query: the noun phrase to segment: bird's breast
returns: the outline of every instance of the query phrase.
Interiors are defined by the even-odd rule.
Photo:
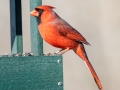
[[[52,25],[46,24],[40,24],[42,25],[38,26],[39,31],[42,38],[48,43],[56,47],[61,47],[57,44],[59,37],[60,39],[60,36],[58,32],[57,33],[57,29],[56,31],[55,29]]]
[[[38,27],[40,34],[45,41],[55,47],[61,48],[64,49],[69,47],[70,48],[76,47],[75,46],[77,43],[69,39],[64,37],[65,36],[61,36],[56,27],[58,27],[50,24],[40,24]]]

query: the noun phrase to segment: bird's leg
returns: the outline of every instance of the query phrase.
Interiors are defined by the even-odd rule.
[[[53,53],[44,54],[44,56],[59,56],[59,53],[65,49],[60,49],[59,51],[55,52],[52,54]]]
[[[57,56],[61,55],[70,50],[70,48],[65,48],[67,49],[62,49],[58,51],[53,54],[49,53],[48,54],[44,54],[44,56]]]
[[[58,51],[53,54],[57,54],[61,52],[62,51],[64,50],[62,49]]]
[[[62,50],[57,54],[60,55],[61,55],[70,50],[70,48],[67,48]]]

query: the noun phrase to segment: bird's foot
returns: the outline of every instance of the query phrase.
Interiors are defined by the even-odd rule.
[[[45,54],[42,55],[46,56],[60,56],[66,52],[70,50],[70,48],[65,48],[67,49],[62,49],[52,54],[51,53]]]

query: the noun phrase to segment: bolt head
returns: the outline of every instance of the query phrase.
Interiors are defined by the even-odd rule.
[[[62,63],[62,60],[57,60],[58,63]]]
[[[62,82],[58,82],[58,86],[62,86],[64,84]]]

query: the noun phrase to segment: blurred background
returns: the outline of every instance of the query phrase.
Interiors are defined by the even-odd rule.
[[[65,20],[72,26],[78,30],[87,40],[91,45],[92,46],[85,46],[86,48],[87,53],[90,60],[103,85],[104,89],[105,90],[120,90],[120,40],[120,0],[43,0],[43,5],[51,5],[57,8],[53,11],[55,11]],[[63,55],[64,61],[64,90],[98,90],[96,85],[89,71],[84,63],[73,51],[69,51]],[[9,0],[0,0],[0,30],[0,54],[10,53],[10,17],[9,15],[10,11],[9,4]],[[22,0],[22,16],[23,24],[22,22],[23,30],[23,38],[24,52],[28,52],[31,51],[30,42],[30,29],[29,0]],[[44,42],[44,53],[52,53],[58,50],[60,50],[51,46]]]

